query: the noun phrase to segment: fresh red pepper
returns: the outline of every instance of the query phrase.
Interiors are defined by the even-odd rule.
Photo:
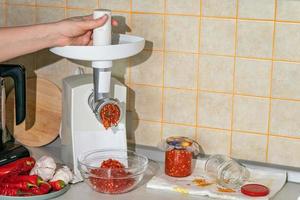
[[[52,190],[54,191],[58,191],[62,189],[66,186],[65,182],[61,180],[55,180],[57,181],[52,181],[48,183],[52,186]]]
[[[0,166],[0,177],[3,177],[4,175],[13,174],[18,175],[22,173],[26,173],[30,172],[30,170],[34,167],[35,163],[35,159],[31,157],[26,157],[15,161],[2,166]]]
[[[26,190],[34,187],[38,187],[36,185],[26,182],[18,182],[16,183],[0,183],[0,187],[13,188],[21,189],[22,190]]]
[[[20,196],[22,193],[20,189],[16,188],[0,187],[0,195],[9,196]]]
[[[19,175],[17,176],[10,176],[5,179],[5,182],[10,183],[27,182],[34,185],[38,186],[43,182],[44,182],[42,178],[41,178],[37,175]]]
[[[36,187],[32,188],[29,190],[27,191],[35,195],[40,195],[49,193],[49,192],[51,189],[52,188],[50,184],[46,182],[44,182],[40,184],[39,187]]]

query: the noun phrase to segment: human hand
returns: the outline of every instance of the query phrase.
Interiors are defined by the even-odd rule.
[[[98,19],[93,19],[93,15],[87,15],[89,16],[75,17],[70,18],[51,24],[53,25],[54,33],[54,37],[56,38],[54,46],[80,45],[87,45],[92,44],[92,33],[93,29],[103,26],[106,22],[108,18],[107,14]],[[113,27],[118,25],[117,21],[113,20],[112,19],[112,23]]]

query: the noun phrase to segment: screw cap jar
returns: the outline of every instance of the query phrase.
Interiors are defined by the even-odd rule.
[[[205,164],[205,168],[204,169],[207,175],[211,177],[212,178],[216,179],[217,184],[226,188],[234,189],[238,189],[239,188],[249,179],[250,175],[250,173],[246,167],[237,161],[227,156],[223,155],[220,155],[216,154],[218,155],[213,155],[208,158]]]
[[[169,137],[164,141],[164,145],[163,149],[165,150],[165,174],[169,176],[176,177],[185,177],[191,175],[192,171],[193,154],[194,155],[198,154],[199,150],[199,146],[198,143],[186,137]]]

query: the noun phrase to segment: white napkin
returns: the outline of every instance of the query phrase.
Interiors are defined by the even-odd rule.
[[[195,168],[193,174],[187,177],[181,178],[176,178],[170,177],[162,173],[159,175],[153,177],[147,184],[147,188],[173,191],[181,193],[188,194],[204,196],[221,199],[238,200],[246,200],[253,199],[266,200],[272,198],[275,194],[279,192],[286,182],[287,177],[286,172],[281,172],[273,170],[272,169],[268,170],[254,169],[248,168],[250,172],[250,176],[249,183],[256,183],[261,184],[267,186],[270,190],[269,196],[261,197],[250,197],[243,194],[239,191],[233,192],[219,192],[217,184],[213,184],[206,186],[198,186],[194,184],[192,180],[204,178],[207,179],[205,174],[203,170],[205,162],[204,160],[197,160]]]

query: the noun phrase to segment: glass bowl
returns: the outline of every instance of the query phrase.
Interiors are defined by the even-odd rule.
[[[135,152],[128,150],[123,150],[113,149],[111,150],[95,150],[87,152],[79,156],[78,161],[78,167],[83,178],[86,183],[94,190],[101,193],[114,194],[118,194],[127,192],[135,188],[142,179],[147,168],[148,164],[148,158],[142,155],[136,154]],[[110,159],[115,160],[123,164],[123,168],[100,168],[103,161],[106,161]],[[113,160],[108,162],[114,162]]]

